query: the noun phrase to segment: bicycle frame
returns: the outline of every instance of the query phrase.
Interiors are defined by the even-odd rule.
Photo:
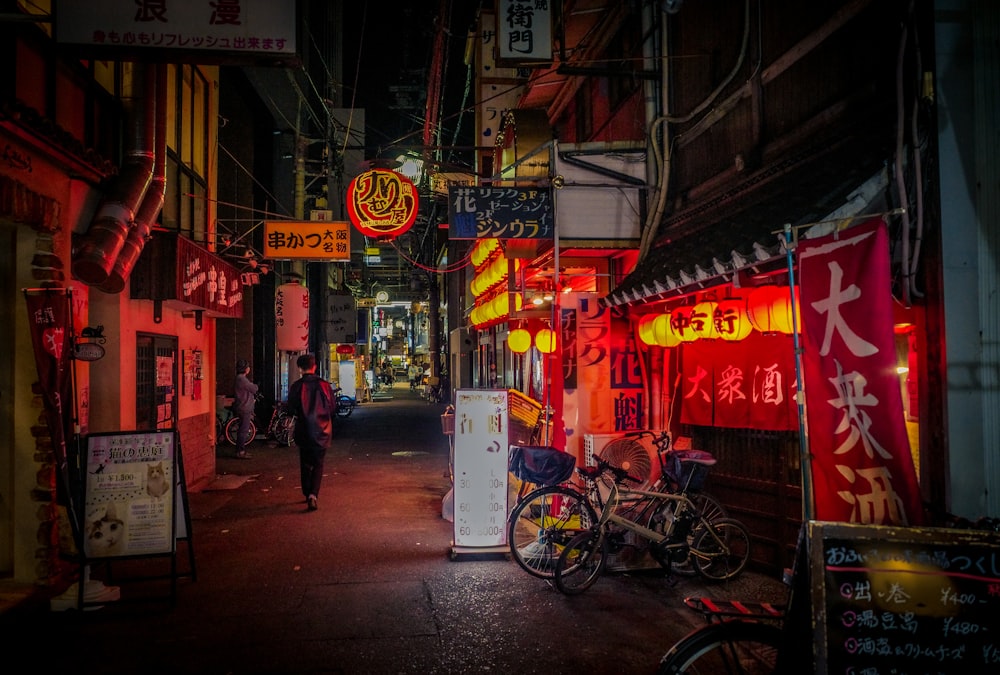
[[[602,529],[602,536],[606,536],[605,525],[611,523],[625,530],[636,534],[667,549],[687,547],[687,540],[669,543],[674,537],[674,526],[678,515],[677,511],[681,508],[695,516],[695,522],[708,530],[719,545],[724,545],[695,506],[685,493],[668,493],[645,490],[622,489],[613,482],[610,486],[610,494],[597,526]],[[674,517],[666,532],[658,532],[618,513],[617,508],[624,502],[633,500],[651,502],[639,512],[645,515],[650,507],[669,502],[675,503]]]

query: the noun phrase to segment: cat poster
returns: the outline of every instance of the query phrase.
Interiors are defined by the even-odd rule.
[[[104,558],[173,553],[175,544],[175,490],[177,474],[175,434],[170,431],[142,432],[137,431],[90,435],[87,440],[86,471],[84,502],[84,553],[87,558]]]

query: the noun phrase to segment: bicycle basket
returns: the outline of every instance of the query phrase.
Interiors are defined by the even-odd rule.
[[[669,457],[667,467],[667,475],[677,486],[681,490],[685,489],[695,491],[702,489],[709,472],[709,467],[715,464],[716,460],[711,454],[706,451],[697,450],[673,451]]]
[[[542,486],[556,485],[566,481],[571,476],[575,466],[575,458],[568,453],[546,446],[512,446],[509,464],[509,471],[522,481],[527,481]]]

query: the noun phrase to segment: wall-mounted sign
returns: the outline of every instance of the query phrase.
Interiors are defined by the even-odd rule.
[[[395,238],[409,230],[416,219],[419,203],[416,187],[408,178],[390,170],[382,169],[372,169],[356,177],[348,187],[347,204],[350,220],[362,234],[381,240],[387,240]]]
[[[97,343],[89,342],[74,343],[73,358],[83,361],[97,361],[105,356],[105,350],[103,346]]]
[[[296,54],[296,3],[276,3],[269,0],[240,0],[236,2],[171,3],[161,2],[123,3],[117,0],[89,0],[85,2],[61,2],[55,15],[56,27],[55,35],[59,43],[128,51],[169,50],[178,55],[182,49],[187,52],[233,52],[245,55],[275,56]]]
[[[504,239],[551,239],[554,235],[551,195],[548,189],[503,187],[454,187],[449,190],[449,239],[499,238]]]
[[[551,3],[539,3],[534,0],[500,0],[497,16],[498,52],[499,61],[552,61],[552,38]]]
[[[264,242],[262,254],[265,258],[281,260],[350,261],[350,227],[346,221],[264,221]]]
[[[131,276],[131,298],[158,300],[179,310],[206,310],[206,316],[214,318],[241,318],[243,314],[243,278],[237,269],[214,254],[183,237],[173,233],[157,232],[144,248],[140,260]]]
[[[298,283],[293,282],[279,285],[275,292],[276,347],[279,351],[300,352],[308,349],[309,326],[309,293],[305,286]]]

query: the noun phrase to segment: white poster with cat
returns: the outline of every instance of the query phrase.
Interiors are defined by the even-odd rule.
[[[175,544],[174,527],[175,489],[176,480],[175,431],[140,432],[135,431],[92,435],[87,438],[86,476],[84,500],[84,553],[87,558],[104,558],[173,553]]]

